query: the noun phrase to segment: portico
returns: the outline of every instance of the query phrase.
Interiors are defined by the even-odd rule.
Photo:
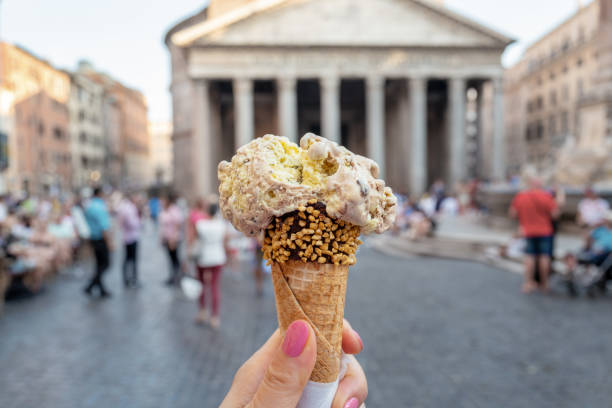
[[[416,13],[457,25],[472,36],[471,42],[488,42],[488,47],[476,47],[472,44],[443,48],[439,46],[415,47],[416,39],[391,37],[386,46],[367,43],[373,40],[368,37],[347,44],[347,39],[337,39],[335,46],[324,28],[307,40],[288,36],[268,37],[263,22],[274,20],[281,31],[298,10],[303,14],[320,12],[324,4],[334,3],[341,9],[349,4],[348,0],[313,1],[293,5],[291,1],[244,17],[229,25],[220,36],[215,35],[214,20],[172,33],[169,47],[173,56],[173,68],[180,68],[182,75],[174,75],[173,87],[185,86],[197,89],[193,94],[191,104],[193,117],[209,118],[194,121],[193,135],[200,135],[195,147],[204,144],[193,157],[201,180],[197,189],[203,193],[213,191],[216,184],[216,163],[230,158],[233,151],[253,138],[269,133],[284,135],[295,141],[306,132],[318,133],[376,161],[389,184],[398,191],[420,195],[434,179],[441,178],[453,184],[466,178],[466,93],[468,83],[498,82],[501,77],[500,55],[509,39],[448,16],[445,11],[422,2],[403,0],[358,3],[365,9],[377,3],[407,13],[414,18]],[[503,136],[502,97],[494,97],[495,131],[493,158],[503,170]]]

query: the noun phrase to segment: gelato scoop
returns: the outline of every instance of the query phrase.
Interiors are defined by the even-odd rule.
[[[378,165],[370,159],[357,155],[329,140],[310,133],[303,136],[299,146],[284,137],[268,135],[256,139],[240,148],[230,162],[224,161],[219,164],[218,173],[220,184],[220,206],[224,216],[239,230],[248,235],[255,235],[266,229],[274,217],[279,217],[294,211],[310,202],[324,203],[328,216],[360,227],[362,233],[382,232],[391,226],[395,217],[396,198],[382,180],[378,179]]]

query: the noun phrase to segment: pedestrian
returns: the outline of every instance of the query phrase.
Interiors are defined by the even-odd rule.
[[[538,286],[534,279],[534,273],[537,261],[540,277],[540,288],[543,292],[548,290],[548,277],[550,269],[552,255],[552,238],[553,230],[552,221],[559,216],[559,210],[555,201],[551,194],[542,189],[542,183],[534,171],[527,171],[525,177],[527,189],[517,194],[513,200],[509,211],[510,217],[518,217],[521,234],[526,241],[524,264],[524,282],[522,290],[525,294],[534,291]]]
[[[139,286],[138,275],[138,263],[137,258],[138,246],[141,230],[141,221],[138,208],[136,204],[136,196],[132,193],[128,193],[118,208],[118,216],[124,244],[125,251],[123,265],[122,269],[123,273],[124,286],[127,288],[135,288]]]
[[[199,303],[199,312],[195,322],[202,323],[208,321],[208,312],[206,306],[206,298],[209,294],[212,299],[212,314],[210,318],[210,323],[213,328],[218,328],[220,324],[219,309],[220,298],[219,287],[219,282],[223,267],[226,263],[227,259],[229,234],[227,225],[223,218],[219,216],[219,208],[217,204],[210,204],[208,213],[212,219],[201,219],[196,224],[196,229],[200,246],[200,254],[197,259],[197,268],[198,278],[202,284],[202,290]]]
[[[182,228],[184,220],[182,212],[177,203],[177,195],[169,192],[168,196],[164,202],[163,209],[160,214],[159,218],[161,233],[162,245],[166,248],[170,263],[170,270],[168,278],[165,283],[169,286],[177,284],[179,279],[180,263],[178,250],[180,245]]]
[[[110,265],[110,255],[111,241],[110,232],[111,222],[107,206],[103,198],[103,193],[101,187],[96,187],[93,192],[93,196],[88,205],[85,212],[85,216],[89,229],[90,243],[94,252],[95,260],[95,272],[90,282],[85,289],[85,294],[92,295],[93,289],[97,287],[102,298],[107,298],[112,295],[105,287],[102,280],[102,276]]]
[[[435,211],[436,213],[440,212],[442,203],[446,197],[446,187],[444,181],[441,179],[437,179],[432,185],[430,191],[432,196],[435,201]]]
[[[579,202],[578,207],[577,221],[580,226],[590,229],[600,225],[604,220],[606,214],[610,207],[609,203],[598,195],[592,187],[588,186],[585,190],[585,197]]]
[[[188,223],[186,233],[188,253],[190,259],[195,260],[199,255],[199,243],[197,235],[196,226],[197,222],[201,220],[205,220],[210,218],[209,214],[207,213],[206,202],[203,198],[197,198],[194,203],[194,205],[189,214],[188,219]]]
[[[160,200],[157,196],[158,195],[153,195],[149,198],[148,202],[149,214],[154,225],[157,226],[158,219],[161,205]]]

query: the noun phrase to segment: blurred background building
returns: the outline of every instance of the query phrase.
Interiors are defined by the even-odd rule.
[[[8,188],[33,192],[39,192],[66,189],[72,185],[72,161],[69,128],[68,102],[70,94],[70,78],[68,74],[55,68],[25,49],[5,43],[0,43],[0,64],[2,68],[0,79],[0,90],[2,98],[2,128],[8,141],[8,155],[9,167],[5,172],[3,184]]]
[[[603,168],[591,166],[610,157],[612,141],[612,0],[595,0],[585,6],[579,8],[575,14],[552,30],[528,48],[519,62],[505,72],[504,76],[506,141],[507,147],[507,172],[515,175],[525,163],[535,164],[542,174],[559,174],[558,181],[570,184],[581,184],[597,177]],[[585,162],[580,164],[582,174],[564,175],[563,167],[577,167],[576,157],[579,151],[587,156]],[[564,145],[567,151],[568,161],[562,157]],[[589,160],[588,151],[592,152]]]
[[[82,62],[76,72],[70,73],[71,79],[71,90],[69,103],[70,121],[70,135],[72,142],[72,156],[73,174],[72,187],[79,188],[94,183],[107,180],[101,180],[104,169],[104,162],[106,153],[105,144],[105,135],[103,109],[104,99],[104,87],[86,75],[87,66]]]
[[[109,184],[117,188],[141,188],[146,186],[150,179],[149,146],[150,141],[147,117],[147,106],[145,98],[140,91],[130,88],[108,75],[97,71],[90,65],[81,67],[80,71],[84,72],[88,77],[104,87],[106,100],[103,105],[103,112],[107,135],[105,143],[106,150],[105,175]]]
[[[36,194],[66,192],[97,184],[126,188],[144,188],[152,181],[146,101],[142,93],[126,86],[106,74],[96,71],[90,63],[82,61],[75,72],[58,69],[29,51],[17,46],[2,42],[0,46],[0,193],[22,191]]]
[[[172,123],[164,121],[162,122],[149,122],[150,147],[151,183],[157,185],[165,185],[173,181],[172,128]]]
[[[483,158],[490,158],[492,178],[501,179],[505,174],[501,55],[511,39],[443,7],[440,1],[409,0],[352,1],[348,0],[311,1],[271,0],[212,0],[207,8],[177,24],[167,34],[165,40],[171,55],[172,79],[174,167],[175,185],[183,193],[191,195],[216,191],[216,167],[219,161],[230,158],[235,149],[255,137],[270,133],[284,135],[295,141],[306,132],[319,133],[377,161],[385,178],[396,191],[420,195],[435,179],[443,179],[452,184],[470,177],[481,175]],[[481,144],[482,116],[487,112],[492,135],[487,146]],[[492,83],[491,105],[485,110],[481,90],[486,83]]]

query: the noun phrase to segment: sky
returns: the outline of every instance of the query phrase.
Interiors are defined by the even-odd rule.
[[[144,93],[149,105],[149,119],[155,121],[166,121],[171,119],[171,106],[169,90],[170,71],[169,56],[162,39],[166,31],[182,18],[202,9],[208,1],[202,0],[0,0],[0,39],[21,45],[60,68],[75,69],[79,60],[86,59],[93,63],[96,69],[106,72],[127,85],[139,89]],[[501,60],[508,67],[519,59],[524,48],[576,11],[579,0],[446,0],[445,5],[451,9],[517,40],[515,44],[508,47]]]

